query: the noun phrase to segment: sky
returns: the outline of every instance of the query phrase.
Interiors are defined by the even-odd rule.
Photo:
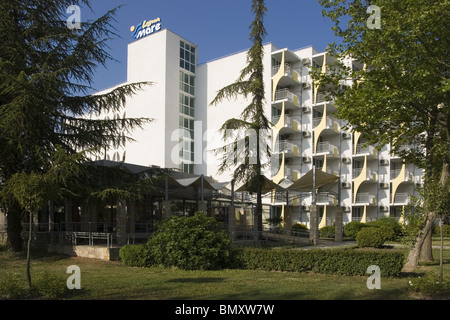
[[[251,0],[158,0],[91,0],[92,9],[81,7],[81,21],[100,17],[109,10],[123,4],[115,17],[117,21],[113,24],[120,38],[113,39],[108,42],[109,47],[108,51],[116,61],[110,61],[106,67],[98,67],[94,80],[94,86],[97,91],[113,87],[126,81],[127,67],[127,45],[135,41],[131,36],[130,27],[143,21],[160,18],[162,22],[162,28],[166,28],[198,46],[198,60],[199,64],[250,48],[249,27],[253,19],[253,15],[251,11]],[[336,40],[331,29],[332,23],[321,14],[322,9],[317,0],[266,0],[267,13],[264,22],[267,32],[265,43],[271,43],[280,48],[288,48],[294,50],[308,46],[312,46],[320,51],[324,51],[328,44]]]

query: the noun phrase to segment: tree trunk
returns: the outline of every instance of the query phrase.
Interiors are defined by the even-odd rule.
[[[26,266],[27,272],[27,280],[29,289],[31,289],[31,275],[30,271],[31,253],[31,242],[32,236],[33,220],[33,216],[32,212],[29,212],[29,217],[30,215],[29,222],[29,231],[27,245],[27,262]]]
[[[420,261],[425,262],[429,262],[433,261],[432,246],[432,229],[426,236],[424,239],[424,242],[423,242],[420,254]]]
[[[406,263],[404,267],[405,271],[411,271],[418,265],[420,253],[425,239],[428,234],[431,233],[431,229],[433,225],[434,221],[436,217],[435,213],[432,212],[427,214],[425,220],[420,229],[413,242],[413,246],[409,252]]]
[[[8,249],[17,252],[22,251],[23,249],[21,233],[22,229],[21,220],[21,211],[20,206],[16,203],[15,203],[7,209],[7,233]]]

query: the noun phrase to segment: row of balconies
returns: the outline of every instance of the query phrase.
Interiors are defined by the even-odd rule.
[[[362,193],[358,193],[356,196],[356,201],[351,206],[356,207],[366,206],[371,207],[376,207],[378,204],[377,196],[367,192]],[[327,206],[338,207],[339,201],[336,195],[332,193],[323,192],[319,192],[316,196],[316,205],[321,206]],[[410,204],[410,194],[406,193],[397,193],[393,201],[390,201],[390,206],[405,206]],[[293,206],[298,206],[302,205],[302,211],[309,211],[309,205],[301,204],[298,198],[293,198],[292,203]],[[388,211],[389,205],[380,205],[380,211]],[[343,206],[345,211],[349,211],[350,206],[345,206]]]

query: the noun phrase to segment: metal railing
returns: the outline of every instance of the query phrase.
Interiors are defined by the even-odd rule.
[[[328,142],[321,142],[317,144],[316,154],[317,153],[325,153],[329,152],[330,153],[334,153],[334,150],[338,149],[336,148],[338,147]]]
[[[286,89],[281,89],[276,91],[275,96],[275,101],[277,101],[286,99],[292,102],[296,99],[298,99],[298,96],[296,95],[288,89],[284,88]]]

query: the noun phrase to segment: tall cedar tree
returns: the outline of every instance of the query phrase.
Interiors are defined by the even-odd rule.
[[[354,130],[363,133],[370,144],[379,145],[391,143],[394,153],[417,165],[425,170],[424,205],[427,212],[420,230],[415,239],[406,264],[407,268],[417,266],[420,252],[424,258],[431,259],[431,228],[436,217],[448,215],[450,210],[444,203],[448,203],[450,164],[450,74],[449,68],[450,32],[448,26],[448,19],[450,15],[450,1],[425,0],[421,1],[409,0],[394,1],[390,0],[367,1],[363,0],[318,0],[324,9],[323,15],[330,18],[334,25],[333,30],[342,41],[338,44],[331,44],[328,49],[332,55],[342,59],[351,57],[361,64],[363,68],[354,68],[338,63],[328,69],[335,71],[323,74],[318,70],[313,71],[313,77],[320,83],[322,88],[335,88],[335,90],[326,90],[338,106],[337,115],[351,124]],[[351,87],[337,86],[345,79],[356,80]],[[374,3],[380,9],[378,13],[369,7]],[[381,23],[378,27],[374,24],[377,13]],[[448,195],[438,199],[433,194]]]
[[[58,147],[69,155],[88,150],[93,153],[105,146],[121,147],[130,139],[127,135],[130,131],[147,123],[151,119],[137,118],[127,118],[108,120],[90,119],[87,114],[93,112],[97,114],[117,113],[122,114],[126,99],[148,83],[140,83],[122,86],[102,95],[90,95],[94,90],[92,81],[95,68],[113,58],[107,51],[107,40],[116,35],[112,23],[118,8],[112,10],[96,20],[81,23],[81,29],[70,29],[67,25],[68,16],[66,12],[70,5],[79,5],[85,10],[90,9],[89,0],[1,0],[0,6],[0,189],[17,173],[45,173],[52,165],[52,155]],[[7,226],[8,244],[11,250],[22,250],[21,231],[21,214],[24,208],[17,202],[2,205],[7,215]]]
[[[264,73],[264,67],[263,63],[264,53],[263,41],[266,35],[266,31],[263,22],[264,17],[267,10],[263,0],[252,0],[252,11],[255,17],[250,26],[251,31],[250,38],[253,44],[249,50],[247,56],[247,66],[242,70],[238,79],[234,83],[219,90],[211,105],[217,105],[225,99],[230,99],[235,98],[239,95],[243,95],[246,99],[250,97],[251,102],[242,112],[239,119],[234,118],[226,120],[221,129],[224,141],[228,140],[230,131],[252,132],[256,134],[256,146],[252,144],[248,136],[243,138],[245,147],[245,151],[240,150],[232,154],[237,155],[235,159],[228,159],[229,144],[221,149],[223,156],[222,162],[218,170],[222,172],[230,168],[234,168],[233,179],[238,182],[242,181],[249,182],[249,192],[256,193],[257,200],[254,217],[254,224],[257,230],[262,230],[262,189],[264,182],[264,178],[262,174],[262,170],[265,165],[262,160],[270,156],[267,148],[263,150],[259,147],[266,144],[259,140],[263,138],[267,135],[270,124],[264,113],[265,92],[263,75]],[[239,143],[240,136],[238,134],[232,144],[231,150],[235,150]],[[237,159],[243,159],[241,162]]]

